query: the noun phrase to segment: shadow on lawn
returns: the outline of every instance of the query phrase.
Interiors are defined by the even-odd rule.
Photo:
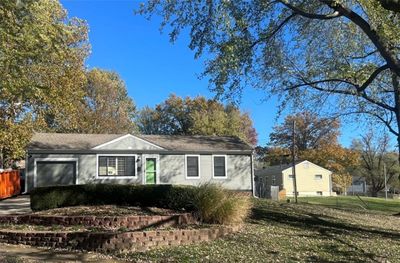
[[[260,221],[273,222],[312,231],[317,231],[320,236],[316,236],[313,238],[325,238],[333,240],[350,248],[346,251],[335,245],[328,245],[323,248],[325,251],[333,255],[339,255],[346,260],[334,262],[364,262],[368,259],[374,262],[384,262],[381,256],[376,254],[365,251],[353,243],[349,242],[343,238],[339,238],[342,236],[351,236],[357,238],[370,238],[372,243],[373,241],[371,235],[377,236],[398,241],[400,238],[400,234],[395,232],[386,231],[381,229],[371,229],[364,227],[356,226],[338,221],[333,217],[312,213],[306,213],[303,211],[298,211],[293,207],[274,207],[254,207],[252,215],[253,223],[260,223]],[[324,258],[312,257],[308,259],[312,262],[333,262]],[[296,214],[286,213],[283,209],[290,210]]]

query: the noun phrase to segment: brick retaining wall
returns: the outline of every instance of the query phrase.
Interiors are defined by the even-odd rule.
[[[102,252],[119,251],[144,251],[156,247],[172,246],[186,244],[191,244],[206,241],[214,240],[232,233],[239,230],[239,226],[221,226],[217,227],[198,229],[167,230],[149,231],[119,232],[120,233],[110,232],[32,232],[10,231],[0,231],[0,242],[15,244],[22,244],[35,246],[61,248],[82,249]]]
[[[185,224],[191,224],[197,222],[190,213],[186,213],[182,214],[177,214],[162,216],[87,216],[63,216],[41,215],[16,215],[0,216],[0,224],[29,224],[50,226],[51,225],[59,225],[66,226],[79,225],[91,227],[98,227],[107,229],[112,228],[118,228],[125,227],[132,230],[137,230],[154,226],[160,227],[175,226]]]

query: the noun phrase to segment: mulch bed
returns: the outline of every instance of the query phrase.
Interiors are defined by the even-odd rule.
[[[47,215],[70,216],[119,216],[142,215],[168,215],[177,214],[177,211],[166,209],[154,207],[131,207],[125,206],[105,205],[100,206],[80,206],[70,207],[58,208],[31,213],[37,215]]]

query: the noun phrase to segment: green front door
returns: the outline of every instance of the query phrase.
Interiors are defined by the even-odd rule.
[[[146,158],[146,171],[145,169],[146,175],[146,184],[155,184],[156,182],[156,158]]]

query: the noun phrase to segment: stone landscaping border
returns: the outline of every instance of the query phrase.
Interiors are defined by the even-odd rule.
[[[0,216],[0,224],[28,224],[49,226],[54,225],[71,226],[76,225],[80,225],[88,227],[95,227],[107,229],[114,228],[127,228],[131,230],[138,230],[150,227],[163,227],[176,226],[186,224],[192,224],[196,222],[195,218],[189,213],[182,213],[184,214],[160,215],[151,215],[129,216],[64,216],[42,215],[36,215],[32,214],[28,215],[14,215]]]
[[[213,240],[230,234],[239,230],[240,226],[220,226],[200,229],[185,229],[146,231],[118,232],[44,232],[0,231],[0,242],[15,244],[20,244],[44,247],[80,249],[102,252],[123,251],[144,251],[156,247],[162,247],[196,243]]]

